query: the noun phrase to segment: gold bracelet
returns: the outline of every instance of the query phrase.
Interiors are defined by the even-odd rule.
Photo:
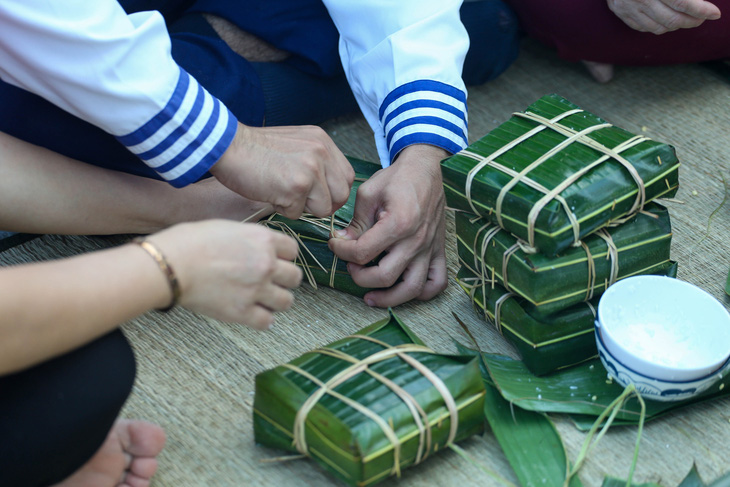
[[[171,303],[166,307],[157,310],[164,312],[168,311],[176,305],[181,295],[181,291],[178,279],[173,269],[161,251],[154,245],[143,237],[138,237],[132,240],[132,243],[139,245],[143,249],[153,258],[166,278],[171,291],[172,297]]]

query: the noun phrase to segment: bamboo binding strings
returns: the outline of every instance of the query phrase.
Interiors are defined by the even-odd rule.
[[[473,308],[478,311],[479,306],[476,295],[478,289],[482,289],[483,301],[484,320],[489,321],[490,312],[487,307],[486,293],[484,289],[488,282],[482,276],[459,279],[460,284],[465,288],[469,290],[469,295]],[[508,291],[496,300],[493,313],[491,312],[494,324],[498,332],[503,335],[501,316],[501,311],[503,304],[509,299],[518,295]]]
[[[619,272],[618,249],[611,236],[604,228],[595,233],[606,242],[606,259],[610,261],[610,267],[609,274],[604,281],[604,291],[616,282]],[[594,297],[594,293],[596,285],[596,280],[597,274],[595,260],[588,246],[582,241],[579,242],[586,254],[587,272],[587,281],[586,295],[583,301],[587,302]]]
[[[500,190],[494,210],[498,224],[503,227],[502,207],[508,191],[520,182],[544,194],[542,198],[534,205],[528,215],[527,230],[529,248],[535,253],[535,225],[540,212],[550,201],[555,200],[561,205],[572,227],[575,247],[580,245],[580,223],[567,202],[560,194],[590,170],[608,160],[616,160],[628,171],[638,188],[637,196],[625,219],[629,218],[642,209],[646,201],[646,194],[644,182],[632,164],[620,154],[649,138],[637,135],[611,149],[588,137],[589,133],[612,126],[607,123],[595,125],[580,131],[576,131],[557,122],[571,115],[584,112],[580,109],[572,109],[550,119],[529,112],[523,113],[517,112],[512,115],[539,123],[536,127],[518,137],[488,156],[483,156],[473,152],[467,148],[458,153],[479,162],[468,173],[466,181],[465,196],[473,212],[481,216],[474,203],[471,196],[473,180],[480,171],[487,166],[492,167],[512,177],[511,181]],[[558,152],[576,142],[587,146],[604,155],[575,173],[553,189],[549,189],[529,178],[528,174]],[[547,128],[553,130],[567,138],[519,172],[505,166],[495,161],[498,157]]]
[[[602,229],[595,233],[606,242],[607,248],[607,252],[606,259],[611,261],[611,269],[608,277],[605,282],[605,290],[616,282],[618,278],[619,270],[618,249],[609,232],[604,229]]]
[[[592,163],[587,165],[572,175],[548,193],[534,205],[528,217],[528,242],[534,246],[534,239],[535,223],[540,212],[550,201],[592,169],[606,161],[612,159],[620,163],[629,173],[637,185],[637,197],[627,214],[621,221],[625,221],[632,217],[638,212],[642,210],[646,202],[646,190],[643,180],[631,163],[623,157],[620,153],[649,139],[643,136],[637,135],[611,149],[588,137],[584,134],[574,140],[604,154]],[[553,130],[567,137],[576,135],[575,131],[559,124],[554,124],[549,120],[532,113],[516,113],[515,115],[548,125]],[[612,125],[604,124],[596,126],[603,128]],[[571,211],[568,216],[572,215],[571,222],[575,218]],[[577,230],[574,226],[574,235]],[[578,236],[575,240],[577,245]],[[618,223],[619,219],[614,221]]]
[[[480,269],[480,271],[475,273],[480,277],[483,284],[481,287],[483,298],[483,302],[486,302],[486,286],[485,288],[489,268],[486,263],[486,254],[489,244],[494,236],[500,232],[501,228],[490,223],[487,223],[478,229],[476,234],[472,249],[472,253],[474,256],[474,269]],[[481,232],[486,230],[479,252],[477,252],[477,248]],[[491,279],[491,283],[492,289],[494,289],[495,281],[494,268],[492,268]]]
[[[366,368],[365,372],[391,389],[407,406],[411,414],[419,432],[419,443],[416,458],[413,464],[418,464],[428,455],[431,445],[432,434],[430,425],[427,414],[413,396],[388,378],[374,371],[370,368]],[[358,363],[357,359],[338,350],[324,348],[315,350],[314,352],[331,356],[347,362]]]
[[[298,247],[298,251],[295,263],[301,267],[303,272],[309,283],[313,288],[317,289],[317,284],[311,269],[307,264],[306,255],[307,253],[321,270],[326,272],[326,269],[304,243],[300,235],[285,223],[281,221],[274,220],[276,214],[272,214],[266,219],[261,220],[258,224],[274,229],[278,230],[296,240]]]
[[[611,126],[607,123],[589,127],[579,132],[574,133],[545,153],[527,166],[514,177],[509,183],[502,187],[498,196],[495,209],[498,225],[503,226],[502,215],[502,208],[504,200],[509,191],[521,181],[526,178],[527,174],[564,148],[569,147],[573,142],[578,141],[594,131]],[[574,243],[580,239],[580,226],[574,213],[567,205],[567,200],[562,202],[566,215],[569,219],[574,235]],[[534,224],[540,211],[535,212],[535,208],[540,202],[532,207],[533,208],[528,216],[528,242],[531,247],[534,247]],[[569,180],[571,185],[578,177],[574,174]],[[543,126],[551,127],[552,123],[549,119]],[[550,197],[545,204],[556,198]],[[563,190],[555,192],[556,197]],[[545,198],[556,190],[547,193]]]
[[[587,277],[588,281],[586,287],[586,295],[583,301],[589,301],[593,297],[595,285],[596,275],[595,262],[593,257],[588,246],[581,239],[580,244],[586,254],[587,273]]]
[[[481,289],[483,306],[485,310],[485,319],[488,318],[486,288],[488,281],[491,285],[492,289],[494,289],[496,279],[494,267],[491,267],[491,279],[488,272],[490,268],[487,264],[486,252],[492,239],[503,229],[488,222],[477,230],[472,247],[472,253],[474,256],[474,270],[478,269],[476,278],[463,280],[464,285],[470,289],[470,298],[475,309],[478,307],[474,295],[476,289]],[[510,289],[507,278],[507,267],[510,257],[525,244],[518,241],[503,254],[502,277],[502,283],[507,291],[507,293],[498,298],[495,304],[495,309],[493,314],[495,326],[500,334],[502,334],[501,315],[501,309],[503,304],[508,298],[516,296]],[[480,234],[486,230],[480,244],[479,246]],[[475,218],[472,223],[479,219]],[[472,282],[469,283],[465,282],[468,280]]]
[[[331,395],[366,416],[377,424],[393,447],[393,466],[389,474],[400,476],[401,454],[401,442],[394,430],[394,426],[367,407],[354,400],[333,390],[339,385],[361,373],[367,373],[389,388],[405,403],[412,415],[419,432],[419,446],[415,463],[422,461],[431,449],[431,426],[427,414],[414,398],[402,388],[386,377],[370,369],[369,366],[393,357],[399,357],[423,375],[439,391],[449,412],[450,420],[450,431],[445,447],[453,442],[457,434],[459,421],[458,410],[455,400],[446,386],[440,378],[423,364],[408,353],[417,352],[434,354],[434,351],[422,345],[412,344],[393,346],[373,338],[362,335],[353,335],[348,338],[365,339],[386,348],[360,360],[339,350],[327,348],[316,349],[311,352],[327,355],[351,363],[348,367],[336,374],[325,383],[308,372],[292,364],[283,365],[308,379],[318,386],[302,405],[296,415],[293,429],[294,445],[301,454],[308,455],[305,426],[308,415],[325,394]]]
[[[330,272],[329,287],[334,289],[335,285],[335,278],[336,268],[338,261],[338,256],[334,253],[331,267]],[[330,224],[329,235],[330,239],[335,238],[335,217],[334,212],[330,218]]]
[[[496,282],[496,275],[494,266],[490,267],[487,263],[487,251],[495,236],[503,229],[491,222],[487,222],[477,230],[472,247],[472,253],[474,257],[474,265],[472,270],[477,277],[473,286],[481,288],[483,303],[486,303],[486,286],[489,282],[493,290]],[[610,261],[610,268],[609,275],[604,280],[604,290],[617,281],[619,272],[618,249],[609,232],[602,228],[595,234],[605,241],[607,247],[606,252],[606,259]],[[501,279],[502,285],[511,296],[516,295],[509,282],[508,273],[510,259],[520,250],[527,253],[525,249],[526,243],[518,238],[518,241],[502,253],[502,260]],[[586,294],[584,301],[588,301],[594,297],[597,275],[595,259],[587,245],[581,239],[579,243],[586,255],[587,275]],[[499,317],[499,310],[495,308],[495,324],[501,333],[501,328]],[[469,223],[479,221],[480,217],[474,217]]]
[[[334,288],[334,284],[338,260],[337,256],[333,254],[333,260],[329,271],[316,257],[303,241],[303,236],[295,231],[283,221],[277,220],[277,214],[272,214],[267,218],[258,222],[260,224],[282,232],[296,240],[299,248],[297,257],[295,261],[302,269],[308,282],[313,288],[317,289],[317,284],[312,270],[307,263],[307,254],[318,268],[329,275],[329,286]],[[339,219],[334,215],[327,218],[319,218],[309,214],[304,214],[298,220],[319,228],[328,232],[330,239],[334,236],[335,225],[343,228],[349,224]]]
[[[458,154],[469,157],[477,161],[479,163],[470,170],[467,176],[465,191],[466,198],[472,210],[476,215],[483,216],[476,208],[471,197],[471,190],[473,179],[484,167],[491,166],[509,175],[516,176],[516,172],[496,162],[496,158],[502,155],[518,145],[518,144],[545,129],[546,125],[541,125],[532,129],[519,138],[512,141],[486,157],[472,152],[467,148],[462,150]],[[575,109],[563,113],[552,119],[552,121],[556,122],[570,115],[583,111],[579,109]],[[526,180],[525,183],[542,192],[548,191],[543,186],[530,180]]]
[[[499,333],[503,335],[501,317],[501,309],[503,304],[510,298],[516,296],[513,292],[507,292],[507,293],[499,297],[495,303],[494,318],[494,323],[496,328]]]

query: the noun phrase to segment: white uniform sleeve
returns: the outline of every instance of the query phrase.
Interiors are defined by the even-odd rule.
[[[375,139],[383,166],[387,166],[403,148],[416,143],[425,143],[442,147],[453,154],[467,145],[467,122],[466,91],[461,76],[463,64],[469,44],[468,35],[459,18],[460,0],[401,0],[397,2],[382,0],[323,0],[340,34],[340,53],[346,75],[361,109],[375,133]]]
[[[230,144],[235,133],[237,121],[224,105],[199,85],[195,79],[177,65],[172,58],[170,40],[163,18],[158,12],[144,12],[128,15],[115,0],[70,0],[61,2],[50,0],[2,0],[0,4],[0,77],[7,82],[39,95],[74,115],[107,131],[173,185],[179,187],[195,181],[217,161]]]

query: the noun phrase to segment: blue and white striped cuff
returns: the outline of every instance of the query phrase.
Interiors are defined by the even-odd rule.
[[[468,131],[466,95],[463,91],[445,83],[429,80],[418,80],[403,85],[392,91],[385,99],[380,107],[379,116],[385,135],[391,162],[402,149],[412,144],[425,143],[440,147],[452,153],[458,152],[468,145],[467,135]]]
[[[177,85],[167,105],[154,117],[140,128],[129,134],[116,138],[124,145],[158,173],[164,179],[175,187],[182,187],[196,181],[215,164],[229,146],[236,132],[237,120],[222,102],[209,93],[191,76],[181,68]]]

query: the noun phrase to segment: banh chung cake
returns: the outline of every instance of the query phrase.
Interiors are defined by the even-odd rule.
[[[360,297],[364,296],[370,289],[364,288],[355,284],[347,269],[347,263],[339,259],[329,248],[327,243],[334,231],[347,227],[353,216],[356,194],[358,187],[376,172],[381,169],[380,165],[350,157],[347,158],[355,171],[355,179],[347,202],[339,209],[335,213],[332,218],[318,218],[311,215],[304,215],[295,221],[278,214],[273,214],[258,223],[293,237],[298,243],[300,249],[295,263],[302,268],[306,278],[311,285],[316,288],[318,284],[330,287]]]
[[[462,212],[456,214],[457,249],[460,262],[491,281],[524,298],[536,314],[546,316],[583,301],[588,301],[598,296],[616,281],[632,275],[652,273],[668,265],[670,261],[671,229],[669,214],[666,208],[651,202],[644,211],[620,226],[603,229],[583,239],[579,247],[570,247],[557,256],[550,257],[543,254],[526,252],[517,238],[487,220]]]
[[[460,286],[469,296],[476,311],[488,321],[492,322],[503,336],[514,345],[528,369],[535,375],[544,375],[579,363],[597,356],[594,326],[599,297],[594,297],[589,301],[576,304],[548,316],[541,316],[524,298],[509,292],[499,285],[494,285],[478,276],[474,271],[465,266],[458,271],[457,281]],[[655,269],[652,274],[676,277],[678,263],[671,261]]]
[[[389,317],[325,347],[315,349],[288,363],[258,374],[255,381],[254,430],[256,442],[266,446],[301,453],[314,459],[328,471],[351,485],[369,486],[392,475],[399,475],[403,468],[419,463],[451,444],[484,430],[484,386],[476,356],[440,355],[426,347],[392,312]]]
[[[488,219],[526,242],[531,249],[552,256],[579,242],[584,237],[606,226],[620,224],[654,199],[673,196],[677,191],[679,162],[672,147],[614,126],[557,95],[546,95],[462,151],[444,160],[441,165],[448,205]]]

